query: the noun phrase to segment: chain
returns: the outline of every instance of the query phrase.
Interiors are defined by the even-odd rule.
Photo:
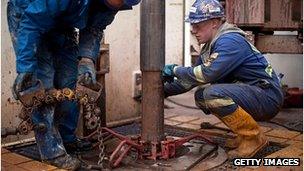
[[[98,130],[98,134],[99,150],[100,150],[98,164],[102,169],[103,167],[103,163],[105,158],[105,154],[104,149],[105,151],[105,144],[104,146],[102,131],[101,122],[99,122],[97,130]]]

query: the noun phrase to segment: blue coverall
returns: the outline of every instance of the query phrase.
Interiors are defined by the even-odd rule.
[[[18,73],[31,72],[35,74],[42,82],[46,89],[56,88],[59,89],[66,87],[74,89],[77,81],[78,57],[88,57],[96,61],[99,53],[100,42],[102,38],[103,31],[113,20],[117,11],[107,8],[102,0],[36,0],[9,0],[7,8],[7,13],[9,29],[12,39],[13,45],[16,55],[16,68]],[[46,124],[46,129],[43,133],[39,130],[34,130],[37,144],[41,155],[41,160],[49,160],[65,154],[66,152],[62,140],[65,142],[73,142],[76,138],[74,132],[76,128],[78,119],[78,108],[76,102],[65,101],[55,106],[51,105],[47,105],[39,108],[34,112],[32,118],[33,124],[42,123]],[[76,28],[80,29],[79,34],[79,47],[78,45]],[[56,127],[58,125],[59,133]]]
[[[279,80],[271,66],[259,51],[245,39],[244,35],[236,32],[231,32],[220,35],[210,48],[210,53],[205,56],[201,55],[194,67],[176,67],[174,72],[177,79],[172,83],[168,83],[164,85],[165,92],[165,96],[170,96],[180,94],[188,91],[197,86],[208,85],[204,87],[199,87],[195,93],[195,97],[196,105],[200,108],[207,114],[213,113],[221,117],[227,116],[232,113],[240,106],[251,115],[256,120],[268,120],[275,116],[278,112],[283,102],[283,96]]]

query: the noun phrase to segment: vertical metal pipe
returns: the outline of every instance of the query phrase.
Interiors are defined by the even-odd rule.
[[[163,87],[161,75],[161,71],[164,65],[165,61],[165,0],[142,0],[141,7],[141,17],[140,60],[140,65],[142,73],[142,85],[143,89],[142,102],[142,140],[146,142],[159,142],[164,139],[164,118]]]
[[[162,82],[160,78],[160,72],[154,72],[156,71],[148,72],[150,71],[145,71],[141,74],[143,75],[142,79],[143,83],[142,84],[143,88],[142,109],[142,140],[145,142],[160,142],[164,137],[164,111],[163,107],[164,103],[163,98],[163,89]]]

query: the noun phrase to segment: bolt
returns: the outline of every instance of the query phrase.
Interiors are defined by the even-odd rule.
[[[95,107],[94,112],[97,116],[99,113],[100,115],[101,111],[99,107]]]

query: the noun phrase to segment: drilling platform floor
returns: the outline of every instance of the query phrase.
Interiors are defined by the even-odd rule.
[[[228,160],[210,170],[303,170],[303,136],[302,132],[303,126],[303,108],[292,108],[290,109],[282,109],[278,115],[269,122],[259,122],[263,131],[270,141],[270,145],[254,157],[259,158],[301,158],[300,166],[276,167],[267,167],[263,166],[257,167],[237,167],[232,165]],[[199,132],[213,136],[213,140],[222,145],[225,138],[233,137],[233,135],[230,131],[226,131],[215,129],[201,129],[199,125],[203,122],[208,122],[213,125],[224,128],[228,128],[218,119],[212,115],[206,115],[200,110],[195,108],[194,97],[194,93],[191,91],[185,94],[172,97],[168,100],[165,100],[165,124],[166,126],[165,131],[178,132],[175,136],[183,136],[180,134],[185,134],[193,132]],[[25,155],[21,152],[8,147],[4,148],[1,148],[1,171],[40,171],[44,170],[49,171],[57,171],[62,170],[50,165],[39,162],[39,155],[35,157],[30,157]],[[131,124],[132,129],[127,129],[133,134],[138,133],[139,130],[138,125]],[[194,167],[190,170],[203,170],[199,166],[202,162],[197,164],[197,167]],[[129,170],[131,169],[121,167],[114,170]],[[148,169],[134,168],[130,170],[150,170]],[[120,127],[115,130],[120,131],[125,127]]]

